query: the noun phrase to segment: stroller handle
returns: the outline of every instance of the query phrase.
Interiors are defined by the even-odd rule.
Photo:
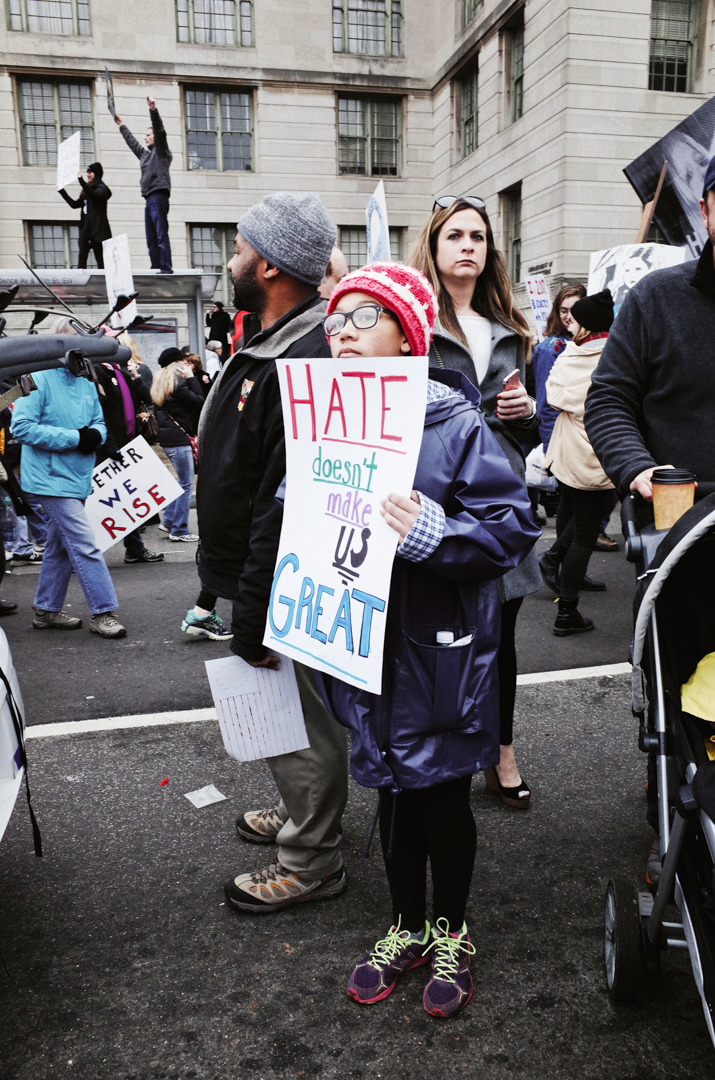
[[[642,541],[638,531],[636,509],[636,497],[632,492],[623,500],[621,508],[621,516],[622,530],[625,541],[625,552],[627,560],[634,563],[639,561],[642,556]]]

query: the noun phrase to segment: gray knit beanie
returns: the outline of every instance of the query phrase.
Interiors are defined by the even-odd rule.
[[[305,283],[318,286],[323,279],[338,234],[320,197],[310,192],[278,192],[266,196],[243,215],[237,226],[238,232],[262,257],[291,277]]]

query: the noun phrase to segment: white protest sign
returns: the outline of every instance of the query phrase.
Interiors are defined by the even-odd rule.
[[[391,261],[391,249],[384,183],[380,181],[369,201],[366,210],[367,242],[367,264],[376,261]]]
[[[294,668],[291,661],[283,659],[278,672],[254,668],[240,657],[233,655],[204,662],[216,709],[225,750],[234,759],[240,761],[258,760],[308,748],[309,744]]]
[[[545,338],[546,326],[552,305],[548,287],[544,275],[538,275],[525,278],[525,283],[531,306],[535,324],[540,339]]]
[[[394,491],[408,496],[412,488],[425,419],[428,362],[426,357],[277,360],[286,436],[287,481],[283,522],[263,644],[313,668],[374,693],[381,693],[383,646],[392,567],[398,536],[379,514],[381,500]]]
[[[57,146],[57,188],[58,192],[77,181],[80,170],[80,149],[81,133],[77,131]]]
[[[134,291],[134,287],[128,239],[128,234],[121,234],[103,241],[103,254],[108,302],[112,307],[120,294],[129,295]],[[127,307],[112,316],[112,325],[116,327],[129,325],[137,315],[136,301],[132,301]]]
[[[614,312],[617,313],[627,294],[642,278],[654,270],[681,264],[689,255],[688,249],[653,243],[623,245],[591,253],[587,291],[590,296],[608,288],[614,302]]]
[[[164,509],[182,494],[182,488],[142,436],[138,436],[121,449],[122,463],[109,459],[95,466],[92,476],[92,492],[85,502],[85,511],[92,527],[99,550],[105,551],[134,530],[146,519],[154,515],[160,508]]]

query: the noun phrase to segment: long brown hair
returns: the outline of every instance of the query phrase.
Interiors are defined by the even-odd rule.
[[[586,297],[586,289],[584,285],[580,283],[573,283],[562,286],[553,301],[545,330],[545,336],[564,336],[569,332],[562,321],[560,313],[560,308],[564,300],[574,296],[581,298]]]
[[[512,285],[503,257],[495,245],[493,232],[486,210],[476,211],[484,222],[487,242],[487,256],[484,269],[477,279],[470,306],[479,314],[515,332],[523,340],[525,360],[529,360],[531,349],[531,331],[527,320],[515,302]],[[442,283],[436,264],[436,251],[439,234],[449,219],[459,211],[473,209],[468,203],[459,200],[447,208],[435,208],[412,247],[408,262],[423,273],[433,286],[438,298],[440,324],[469,349],[468,343],[457,318],[451,296]]]

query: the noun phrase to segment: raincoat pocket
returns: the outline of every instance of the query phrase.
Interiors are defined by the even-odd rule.
[[[457,730],[461,731],[476,730],[480,727],[476,715],[476,700],[480,684],[479,666],[476,662],[479,650],[476,628],[440,627],[413,628],[404,633],[392,715],[392,734],[398,741],[402,736],[431,735]],[[441,646],[435,644],[437,630],[452,629],[456,641],[471,634],[471,639],[463,645]]]

